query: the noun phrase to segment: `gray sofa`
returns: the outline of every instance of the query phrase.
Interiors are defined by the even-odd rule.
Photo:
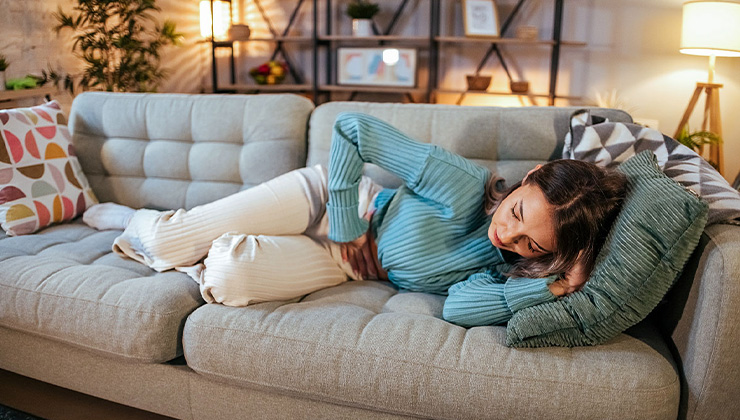
[[[242,308],[203,304],[196,283],[179,271],[159,273],[110,253],[117,231],[95,231],[78,220],[26,236],[9,238],[0,232],[0,368],[116,402],[182,419],[390,418],[691,419],[733,418],[740,413],[740,226],[709,226],[678,284],[648,319],[600,347],[516,349],[505,347],[505,326],[462,328],[441,320],[442,296],[400,292],[384,282],[350,282],[291,301],[264,303]],[[355,110],[385,119],[419,140],[438,144],[486,166],[513,183],[536,164],[559,156],[571,108],[496,108],[332,102],[315,108],[311,102],[295,95],[201,95],[84,93],[75,99],[69,120],[79,159],[98,198],[135,207],[188,208],[252,186],[297,167],[327,162],[332,123],[338,111]],[[398,180],[370,164],[366,172],[390,187]],[[613,120],[630,120],[622,111],[595,110]]]

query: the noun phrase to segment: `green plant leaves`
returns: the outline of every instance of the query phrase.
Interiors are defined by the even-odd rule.
[[[156,4],[156,0],[77,0],[72,13],[66,14],[60,7],[54,16],[59,24],[54,28],[57,33],[65,29],[70,29],[75,32],[72,52],[85,62],[85,68],[79,76],[79,86],[84,90],[93,89],[112,91],[154,91],[166,75],[160,64],[160,49],[168,45],[179,45],[183,35],[176,32],[176,24],[166,19],[161,26],[157,25],[155,15],[160,9]]]

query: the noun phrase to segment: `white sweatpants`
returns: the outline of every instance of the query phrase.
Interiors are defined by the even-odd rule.
[[[190,210],[160,211],[145,209],[137,210],[127,228],[114,242],[113,249],[116,253],[132,258],[158,271],[164,271],[174,268],[187,273],[199,283],[202,296],[209,303],[216,302],[231,306],[243,306],[258,302],[290,299],[346,281],[348,277],[357,279],[349,263],[342,261],[339,245],[328,239],[328,217],[325,210],[328,199],[326,167],[318,166],[296,170],[254,187]],[[369,211],[380,186],[364,176],[360,182],[358,216],[362,217]]]

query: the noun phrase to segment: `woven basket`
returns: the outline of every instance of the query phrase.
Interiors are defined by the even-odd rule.
[[[473,91],[486,91],[492,80],[492,76],[471,75],[467,75],[466,78],[467,80],[468,90]]]

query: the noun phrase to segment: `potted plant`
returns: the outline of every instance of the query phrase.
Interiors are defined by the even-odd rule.
[[[67,14],[60,7],[54,15],[59,24],[54,28],[57,34],[64,29],[70,29],[75,32],[72,52],[85,61],[85,68],[79,78],[79,85],[84,89],[96,89],[108,91],[154,91],[168,73],[161,67],[161,47],[179,44],[182,35],[176,32],[175,23],[166,19],[161,26],[155,21],[154,12],[160,11],[154,0],[107,0],[102,7],[100,0],[76,0],[73,13]]]
[[[722,143],[721,137],[715,133],[703,130],[691,132],[687,124],[682,129],[679,135],[676,139],[678,142],[688,147],[701,155],[703,154],[704,145],[713,145]],[[718,169],[718,163],[708,160],[709,163],[716,169]]]
[[[6,88],[6,82],[5,71],[9,65],[9,64],[6,58],[3,54],[0,54],[0,91],[4,91]]]
[[[379,5],[366,0],[352,0],[347,7],[346,14],[354,20],[352,20],[353,36],[373,36],[372,25],[372,19],[380,10]]]

